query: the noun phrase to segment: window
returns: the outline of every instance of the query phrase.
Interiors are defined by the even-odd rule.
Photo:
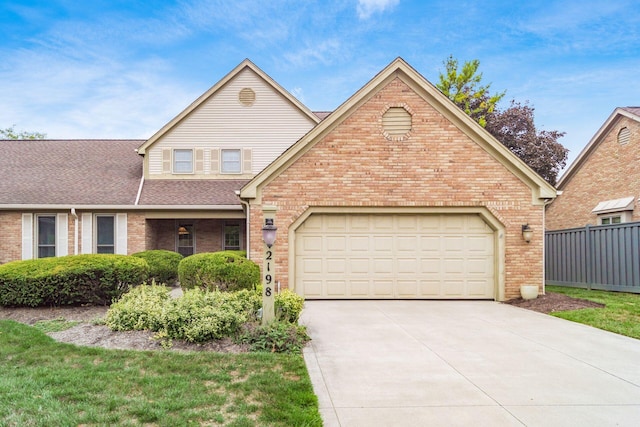
[[[187,149],[175,149],[174,152],[174,156],[173,173],[193,173],[193,150]]]
[[[240,226],[237,224],[225,224],[224,229],[224,245],[223,250],[240,250]]]
[[[612,216],[600,217],[600,224],[603,225],[619,224],[622,223],[622,216],[620,215],[614,215]]]
[[[112,215],[96,215],[96,253],[103,254],[115,254],[115,217]]]
[[[178,223],[177,230],[177,252],[186,257],[195,254],[195,239],[194,228],[193,224]]]
[[[222,158],[221,167],[221,173],[234,173],[238,174],[241,173],[241,154],[239,149],[222,149],[221,152],[221,160]]]
[[[36,224],[37,230],[37,258],[56,257],[55,249],[56,239],[56,219],[55,215],[38,215]]]

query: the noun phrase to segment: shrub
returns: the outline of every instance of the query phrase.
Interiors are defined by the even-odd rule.
[[[197,287],[206,290],[233,291],[244,289],[254,289],[260,280],[260,270],[257,264],[240,255],[235,251],[220,251],[222,252],[196,254],[183,259],[178,266],[179,281],[183,289],[192,289]]]
[[[304,298],[300,296],[288,289],[284,289],[280,293],[276,294],[274,300],[276,316],[277,319],[286,322],[297,324],[304,305]]]
[[[306,327],[286,322],[273,321],[265,325],[260,325],[254,322],[243,325],[242,331],[238,339],[239,343],[248,344],[251,351],[274,352],[280,353],[285,352],[291,353],[293,352],[300,353],[306,342],[310,340],[306,332]]]
[[[183,257],[182,255],[176,252],[165,250],[149,250],[147,251],[139,252],[132,255],[146,260],[150,268],[149,279],[154,280],[158,283],[162,283],[172,285],[175,283],[178,277],[178,266]]]
[[[242,324],[250,320],[255,320],[255,315],[261,304],[260,296],[256,292],[245,290],[234,292],[209,292],[198,289],[186,290],[182,297],[176,299],[170,298],[168,289],[160,286],[142,285],[126,294],[112,305],[106,316],[106,325],[113,330],[134,330],[145,329],[157,332],[156,336],[167,340],[180,339],[190,342],[201,342],[236,335]]]
[[[0,306],[52,306],[90,304],[97,305],[107,305],[130,289],[146,280],[149,273],[149,266],[144,259],[122,255],[102,254],[93,254],[89,255],[76,255],[10,262],[0,266]]]
[[[169,290],[166,286],[152,284],[152,285],[143,284],[132,289],[126,293],[117,301],[112,304],[105,317],[105,325],[114,331],[137,330],[159,330],[162,326],[162,318],[165,303],[170,299]]]

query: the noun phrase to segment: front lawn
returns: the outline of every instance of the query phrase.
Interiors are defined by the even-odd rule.
[[[13,321],[1,320],[0,325],[0,426],[152,425],[159,426],[209,425],[232,426],[322,426],[317,403],[302,355],[260,353],[238,354],[223,354],[208,352],[181,353],[169,351],[148,352],[111,350],[58,343],[37,329]]]
[[[581,323],[634,338],[640,339],[640,294],[636,294],[583,289],[555,286],[546,286],[546,291],[564,294],[571,297],[589,300],[605,304],[605,308],[589,308],[583,309],[550,313],[554,316]]]

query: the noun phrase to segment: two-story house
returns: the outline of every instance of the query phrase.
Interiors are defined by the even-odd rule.
[[[278,231],[275,250],[276,276],[282,288],[290,288],[307,298],[419,298],[506,299],[518,296],[520,285],[533,284],[543,288],[543,261],[544,205],[556,196],[556,191],[399,57],[330,114],[314,114],[249,60],[243,62],[146,141],[0,141],[0,262],[81,253],[132,253],[148,249],[170,249],[186,255],[228,249],[245,249],[254,260],[262,258],[265,210],[274,210]]]

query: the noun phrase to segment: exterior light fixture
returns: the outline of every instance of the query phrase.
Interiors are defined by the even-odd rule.
[[[263,240],[269,249],[272,247],[275,241],[277,228],[274,224],[273,218],[265,218],[265,224],[262,229]]]
[[[528,224],[524,224],[526,225],[522,225],[522,235],[525,242],[530,243],[531,240],[533,236],[533,231]]]
[[[181,225],[178,229],[178,235],[188,235],[189,233],[189,232],[186,227],[182,226]]]

